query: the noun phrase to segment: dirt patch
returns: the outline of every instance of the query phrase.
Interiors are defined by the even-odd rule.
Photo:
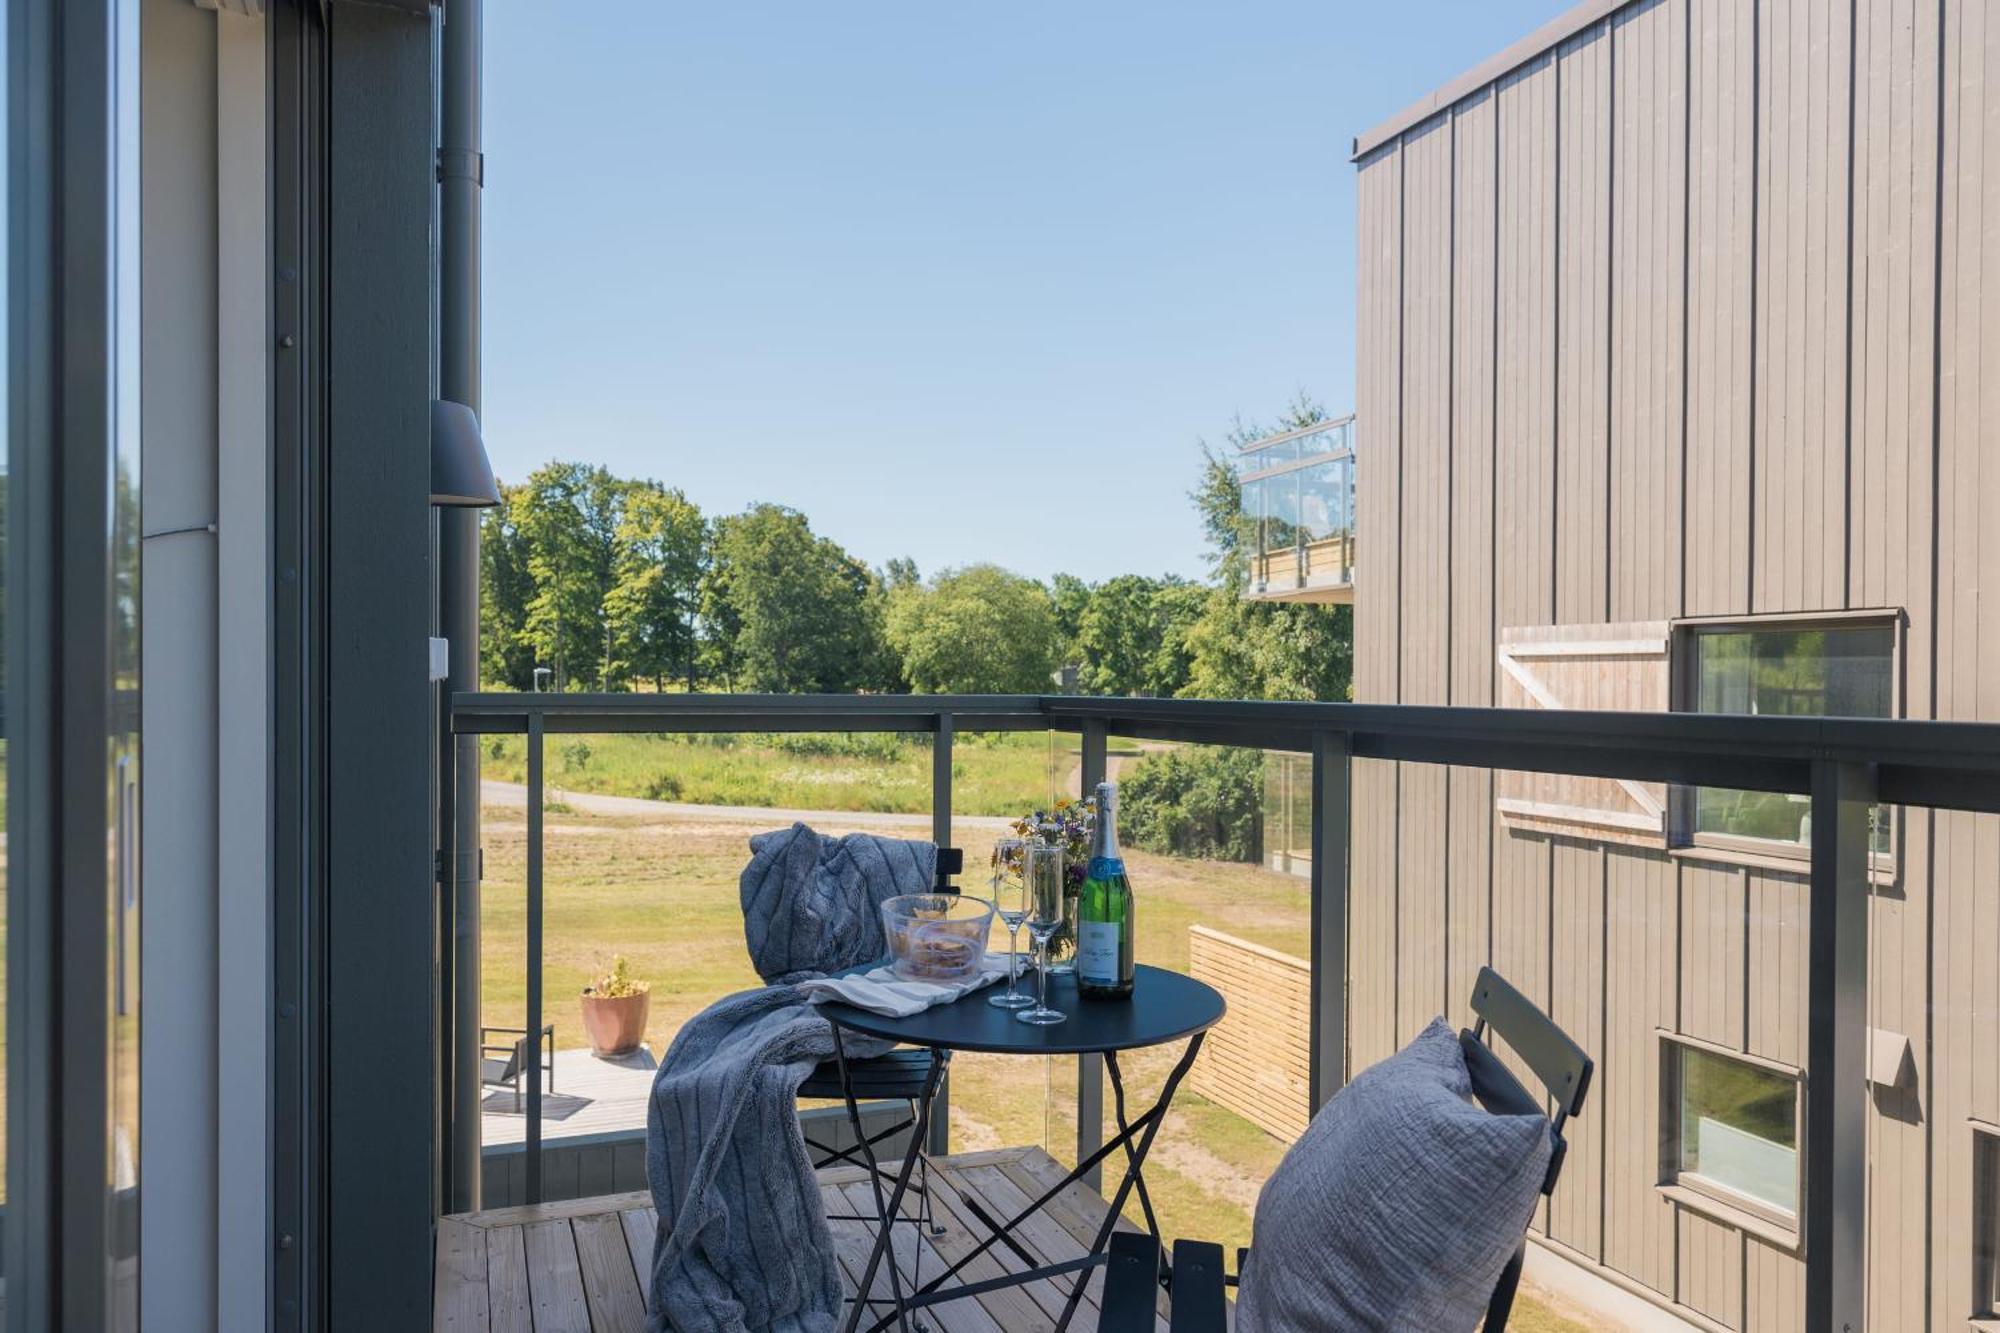
[[[950,1113],[951,1149],[952,1153],[987,1151],[1007,1146],[995,1126],[967,1113],[960,1107],[953,1106]]]
[[[1262,1183],[1245,1175],[1240,1167],[1210,1151],[1198,1142],[1164,1126],[1148,1157],[1183,1176],[1199,1189],[1249,1212],[1254,1209]]]

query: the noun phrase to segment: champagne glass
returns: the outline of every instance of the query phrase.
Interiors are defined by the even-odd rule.
[[[1064,869],[1062,848],[1041,843],[1037,839],[1023,848],[1023,875],[1029,912],[1027,923],[1037,951],[1037,995],[1035,1007],[1014,1014],[1018,1021],[1038,1025],[1050,1025],[1064,1021],[1067,1015],[1048,1006],[1046,992],[1049,969],[1048,949],[1050,938],[1064,921]]]
[[[1052,976],[1071,976],[1075,974],[1076,899],[1065,882],[1064,919],[1052,939],[1049,971]],[[1067,849],[1066,825],[1061,818],[1050,817],[1038,825],[1038,834],[1041,840],[1055,847]],[[1075,862],[1065,859],[1065,875]]]
[[[1021,838],[1003,838],[997,841],[993,855],[991,885],[993,902],[1009,933],[1009,980],[1006,992],[989,997],[988,1004],[1005,1009],[1019,1009],[1032,1005],[1035,1001],[1018,991],[1019,972],[1018,934],[1028,909],[1023,857],[1026,841]]]

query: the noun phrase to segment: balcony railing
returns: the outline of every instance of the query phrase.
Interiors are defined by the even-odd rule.
[[[1352,416],[1252,442],[1239,455],[1243,515],[1252,545],[1247,597],[1275,600],[1342,601],[1351,599],[1355,560],[1355,485],[1354,420]]]
[[[954,736],[960,732],[1042,730],[1080,734],[1081,784],[1087,790],[1104,776],[1111,737],[1251,747],[1310,756],[1312,974],[1309,1099],[1315,1110],[1347,1079],[1349,878],[1352,761],[1383,760],[1780,792],[1806,797],[1811,808],[1806,1042],[1801,1222],[1809,1327],[1860,1326],[1865,1252],[1870,812],[1875,803],[2000,813],[2000,725],[1856,719],[1069,697],[466,694],[453,700],[453,727],[459,733],[525,735],[527,760],[527,1028],[542,1025],[543,821],[546,737],[594,733],[917,732],[932,738],[932,837],[951,842]],[[1103,1143],[1103,1083],[1094,1057],[1081,1057],[1077,1098],[1077,1161]],[[541,1196],[540,1071],[529,1064],[526,1174],[530,1199]],[[943,1152],[946,1116],[938,1116],[932,1149]]]

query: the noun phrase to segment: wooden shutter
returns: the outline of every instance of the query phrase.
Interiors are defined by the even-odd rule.
[[[1664,712],[1669,706],[1669,625],[1663,621],[1642,622],[1521,627],[1502,630],[1497,650],[1498,702],[1500,707]],[[1502,771],[1495,776],[1496,808],[1504,823],[1516,829],[1654,846],[1665,846],[1666,785],[1588,777]]]

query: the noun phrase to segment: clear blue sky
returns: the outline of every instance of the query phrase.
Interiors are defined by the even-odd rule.
[[[924,571],[986,559],[1029,574],[1202,573],[1200,535],[1185,495],[1196,476],[1198,440],[1217,440],[1236,416],[1268,420],[1301,387],[1338,414],[1353,405],[1353,136],[1567,8],[1571,0],[1268,0],[948,4],[897,0],[561,5],[502,0],[486,6],[485,432],[498,471],[512,481],[551,457],[578,458],[680,487],[710,514],[769,500],[791,505],[871,564],[910,554]]]

